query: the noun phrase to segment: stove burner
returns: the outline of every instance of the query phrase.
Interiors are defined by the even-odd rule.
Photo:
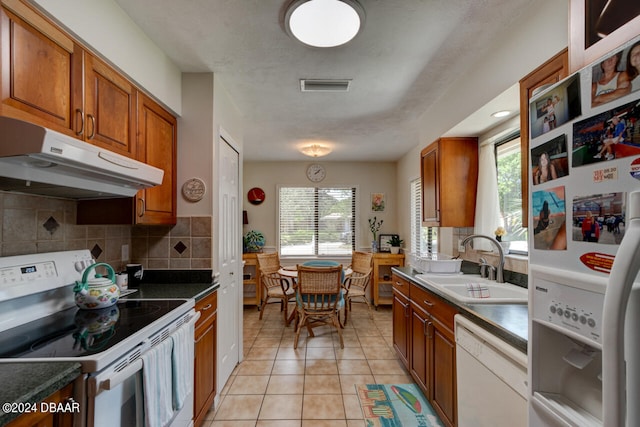
[[[161,306],[150,301],[143,301],[146,303],[142,306],[142,301],[124,301],[123,317],[130,318],[134,318],[142,316],[146,316],[151,315],[161,310]]]
[[[97,310],[83,310],[73,307],[40,319],[0,332],[0,359],[59,358],[67,358],[84,357],[97,354],[112,347],[134,335],[173,310],[184,304],[186,300],[123,300],[112,306]]]
[[[30,347],[31,351],[36,351],[46,346],[66,337],[70,333],[76,330],[75,324],[74,326],[69,326],[63,329],[37,339],[33,342]]]

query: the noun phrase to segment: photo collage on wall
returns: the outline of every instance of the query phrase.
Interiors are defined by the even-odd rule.
[[[640,180],[640,37],[621,48],[533,97],[529,105],[531,141],[530,145],[531,191],[530,211],[533,231],[533,248],[540,250],[566,250],[568,241],[618,246],[625,232],[625,205],[627,192],[640,187],[630,183],[629,176]],[[572,217],[567,221],[568,212]]]

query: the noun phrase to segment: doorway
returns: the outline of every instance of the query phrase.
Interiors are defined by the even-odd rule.
[[[242,322],[241,299],[239,283],[240,271],[240,257],[239,192],[239,152],[234,147],[233,140],[221,130],[219,142],[219,159],[217,163],[219,170],[218,246],[218,261],[220,273],[220,286],[218,292],[219,303],[218,308],[218,343],[218,367],[217,390],[219,393],[240,360]]]

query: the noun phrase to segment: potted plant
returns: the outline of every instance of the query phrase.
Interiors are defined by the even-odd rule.
[[[391,239],[386,242],[391,245],[391,246],[390,250],[392,254],[398,254],[403,241],[404,240],[400,239],[399,235],[392,235]]]
[[[506,241],[502,241],[502,237],[506,235],[506,231],[504,227],[500,226],[494,231],[495,237],[495,238],[499,243],[502,246],[503,252],[505,255],[509,253],[510,246],[510,242]]]
[[[260,232],[255,230],[251,230],[245,234],[243,240],[243,244],[247,252],[251,253],[262,252],[262,249],[265,243],[265,239],[264,234]]]
[[[370,229],[373,235],[373,238],[371,246],[372,252],[378,252],[378,249],[377,234],[383,222],[382,218],[379,222],[375,216],[373,218],[369,218],[368,220]]]

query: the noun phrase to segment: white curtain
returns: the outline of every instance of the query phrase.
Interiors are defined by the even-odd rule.
[[[493,141],[481,143],[479,155],[479,171],[476,204],[475,219],[475,233],[495,237],[494,232],[498,226],[504,226],[504,221],[500,212],[499,206],[495,152]],[[476,239],[473,243],[475,249],[486,250],[494,249],[491,243],[483,239]]]

